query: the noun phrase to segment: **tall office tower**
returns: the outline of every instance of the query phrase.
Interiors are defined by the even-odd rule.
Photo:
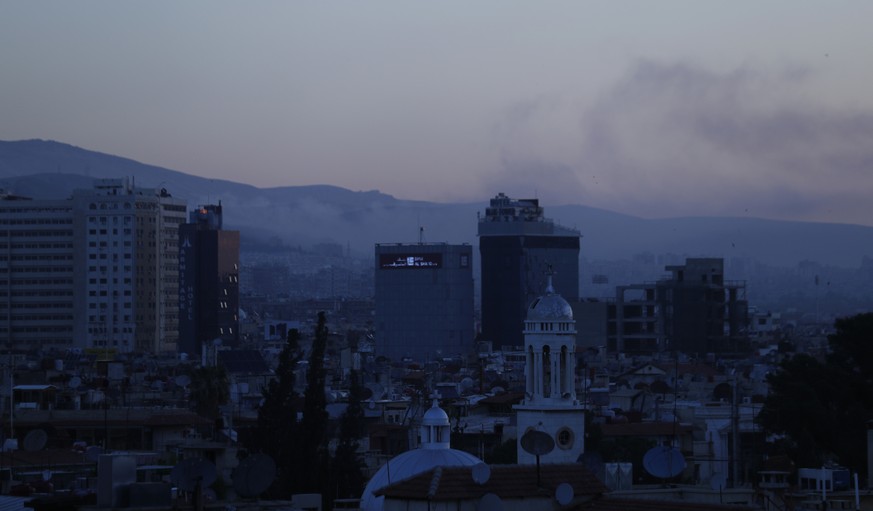
[[[525,313],[528,306],[545,286],[547,273],[553,272],[554,283],[569,301],[577,301],[579,296],[579,263],[580,235],[578,231],[560,226],[545,217],[537,199],[514,200],[501,193],[491,200],[484,216],[480,216],[478,226],[481,261],[481,288],[482,336],[484,340],[492,341],[495,347],[522,345]]]
[[[74,239],[72,205],[69,201],[49,200],[34,200],[1,192],[0,197],[0,347],[5,350],[27,350],[51,348],[65,349],[73,346],[74,320]]]
[[[222,205],[204,205],[190,213],[189,222],[181,226],[179,232],[179,306],[180,312],[179,329],[180,333],[178,351],[192,355],[200,354],[203,346],[220,339],[223,345],[236,346],[239,342],[239,260],[240,240],[239,231],[223,230]]]
[[[470,245],[420,243],[416,244],[377,244],[375,248],[375,313],[376,353],[394,360],[410,357],[419,361],[467,353],[473,346],[473,294],[472,249]]]
[[[184,221],[187,207],[184,200],[174,198],[164,189],[136,188],[126,179],[102,179],[96,181],[93,189],[75,190],[72,197],[77,245],[75,286],[82,298],[76,300],[76,317],[84,319],[75,323],[76,346],[128,352],[175,352],[178,339],[178,227]]]

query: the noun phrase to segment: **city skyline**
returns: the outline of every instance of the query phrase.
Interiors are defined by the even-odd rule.
[[[220,2],[121,4],[94,1],[67,5],[6,4],[0,23],[0,63],[5,73],[0,105],[0,140],[51,139],[204,177],[242,182],[262,187],[328,184],[355,190],[377,189],[400,198],[441,202],[480,201],[501,190],[514,197],[538,197],[550,204],[583,204],[649,218],[680,216],[734,216],[873,225],[873,181],[867,178],[873,158],[873,100],[867,92],[873,71],[862,65],[871,36],[865,25],[873,7],[865,4],[798,4],[785,1],[718,5],[689,2],[606,4],[486,2],[412,5],[383,2],[341,6],[264,2],[254,6]]]

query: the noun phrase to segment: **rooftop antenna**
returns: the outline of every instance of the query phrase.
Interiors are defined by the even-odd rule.
[[[553,276],[557,273],[553,270],[553,266],[550,264],[548,264],[545,274],[547,278],[546,294],[556,294],[553,286]]]

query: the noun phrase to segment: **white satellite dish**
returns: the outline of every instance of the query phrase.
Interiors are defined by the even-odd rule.
[[[726,475],[720,472],[714,472],[710,478],[710,486],[712,490],[720,490],[726,486],[727,481]]]
[[[256,453],[242,460],[232,474],[233,486],[239,496],[246,498],[252,498],[256,497],[268,489],[275,479],[276,473],[276,466],[271,457],[265,454]]]
[[[489,481],[491,473],[490,467],[484,463],[478,463],[472,467],[472,477],[474,482],[479,485],[483,485]]]
[[[191,383],[191,377],[186,374],[182,374],[175,377],[174,382],[176,385],[183,388],[189,386]]]
[[[482,496],[478,503],[476,507],[477,511],[503,511],[504,508],[501,499],[496,494],[492,493],[487,493]]]
[[[654,477],[664,479],[669,479],[677,476],[683,472],[686,467],[686,462],[684,457],[678,449],[674,447],[662,446],[657,446],[647,451],[643,458],[643,466],[648,473]]]
[[[217,477],[217,471],[215,465],[203,458],[190,458],[184,460],[173,467],[170,473],[170,478],[171,482],[184,491],[194,491],[199,483],[204,489],[214,483]]]
[[[566,506],[570,504],[575,496],[573,488],[570,484],[565,482],[560,484],[556,489],[555,493],[555,497],[558,503],[563,506]]]
[[[79,388],[77,387],[81,386],[82,382],[81,378],[77,376],[73,376],[69,381],[68,384],[69,388],[74,389]]]
[[[42,450],[46,445],[48,438],[46,431],[42,429],[36,429],[29,432],[25,437],[23,443],[24,450],[30,452],[34,452]]]

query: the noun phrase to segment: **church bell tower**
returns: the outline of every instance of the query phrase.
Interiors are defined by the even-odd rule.
[[[571,307],[552,287],[552,280],[549,274],[546,292],[530,304],[524,324],[524,333],[526,358],[525,367],[526,393],[522,403],[513,407],[517,414],[518,435],[517,450],[519,464],[536,463],[536,457],[521,448],[521,437],[531,429],[546,433],[554,440],[555,448],[549,453],[540,457],[541,463],[575,463],[584,451],[584,406],[577,400],[575,371],[576,363],[576,330]]]

